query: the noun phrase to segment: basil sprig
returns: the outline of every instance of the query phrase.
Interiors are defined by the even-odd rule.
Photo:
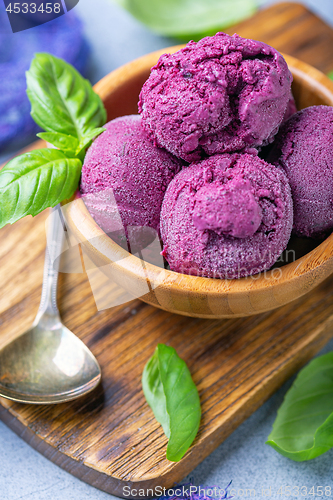
[[[37,53],[27,74],[27,93],[31,103],[31,114],[36,123],[46,131],[37,135],[57,148],[37,150],[19,156],[10,161],[0,172],[0,228],[9,223],[13,223],[29,214],[35,216],[46,208],[54,206],[72,196],[77,188],[79,181],[85,152],[94,138],[101,134],[105,129],[101,127],[106,121],[106,113],[103,103],[91,86],[74,68],[63,60],[46,53]]]
[[[201,417],[200,401],[197,389],[193,381],[189,370],[186,364],[177,354],[174,348],[159,343],[154,354],[148,362],[144,369],[142,379],[142,386],[145,397],[157,420],[162,425],[165,435],[169,438],[166,455],[168,460],[177,462],[182,458],[192,443],[198,431]]]
[[[257,0],[155,0],[116,0],[118,4],[125,8],[135,17],[154,31],[163,35],[191,39],[197,39],[209,34],[214,34],[248,17],[254,13],[258,6]]]
[[[78,158],[67,158],[63,152],[55,149],[43,149],[30,152],[17,157],[7,163],[0,173],[0,228],[8,223],[12,224],[27,215],[35,216],[47,207],[53,207],[63,200],[70,198],[77,188],[81,172],[82,164]]]
[[[301,462],[315,458],[324,453],[333,447],[333,351],[311,361],[305,368],[301,370],[292,386],[286,395],[283,403],[280,408],[267,442],[272,447],[281,454],[295,461]]]

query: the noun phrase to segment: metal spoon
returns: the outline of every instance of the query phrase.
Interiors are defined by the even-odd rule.
[[[42,295],[39,309],[35,320],[31,328],[0,350],[0,396],[16,401],[26,403],[42,404],[59,403],[69,401],[86,394],[97,386],[101,378],[101,372],[98,362],[88,348],[67,328],[62,324],[57,304],[57,292],[59,261],[58,257],[61,253],[64,232],[58,207],[55,207],[50,218],[46,251]]]

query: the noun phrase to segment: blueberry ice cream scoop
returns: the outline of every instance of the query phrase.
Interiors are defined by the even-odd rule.
[[[293,223],[293,208],[290,187],[287,177],[282,169],[268,163],[254,155],[236,153],[216,155],[183,169],[171,182],[164,197],[161,213],[161,235],[163,242],[163,254],[170,266],[171,270],[186,274],[214,278],[239,278],[257,273],[270,268],[276,261],[286,247],[290,237]]]
[[[150,76],[143,86],[140,96],[139,107],[144,127],[155,144],[168,150],[175,155],[189,162],[195,161],[212,154],[238,151],[267,144],[272,141],[285,114],[291,94],[292,76],[282,55],[276,50],[265,43],[243,38],[237,35],[230,36],[223,33],[218,33],[212,37],[206,37],[196,43],[192,41],[176,53],[161,56],[156,66],[152,68]]]

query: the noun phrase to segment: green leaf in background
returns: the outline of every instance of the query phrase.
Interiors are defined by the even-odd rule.
[[[333,447],[333,352],[327,354],[314,359],[305,368],[301,370],[292,386],[286,395],[283,403],[280,408],[271,433],[268,438],[267,444],[271,445],[274,449],[283,455],[295,461],[304,461],[312,459],[324,453]]]
[[[332,80],[333,80],[333,71],[329,72],[327,76]]]
[[[154,31],[164,35],[178,37],[192,37],[197,39],[199,35],[212,34],[236,23],[252,15],[257,10],[257,4],[256,0],[114,0],[120,5],[127,10],[135,17]]]
[[[47,132],[55,132],[76,138],[80,141],[92,130],[102,126],[106,121],[106,111],[100,98],[93,90],[89,81],[83,78],[74,67],[62,60],[47,53],[36,53],[29,70],[26,74],[27,80],[27,92],[32,108],[31,115],[35,122]]]
[[[27,215],[35,216],[46,208],[55,206],[62,201],[71,197],[77,188],[82,166],[81,160],[74,158],[67,159],[62,152],[55,149],[40,149],[18,156],[6,164],[0,172],[0,228],[9,223],[13,223]]]
[[[145,367],[143,372],[142,381],[143,392],[158,422],[162,425],[164,432],[169,439],[166,456],[169,461],[179,461],[184,455],[192,443],[198,431],[201,417],[200,401],[197,389],[193,381],[189,370],[185,362],[181,359],[173,348],[159,343],[154,354]]]

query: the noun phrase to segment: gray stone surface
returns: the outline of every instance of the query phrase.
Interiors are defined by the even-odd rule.
[[[191,480],[193,484],[224,487],[232,480],[232,486],[236,491],[235,498],[250,497],[250,488],[255,489],[255,497],[252,491],[252,498],[266,498],[261,489],[271,489],[270,498],[275,500],[286,498],[288,491],[283,490],[283,495],[278,495],[278,488],[288,486],[301,488],[303,485],[309,489],[313,486],[333,486],[333,450],[311,462],[295,463],[279,455],[271,448],[264,444],[275,418],[276,412],[291,381],[290,381],[234,432],[222,445],[196,468],[187,480]],[[0,421],[0,500],[105,500],[113,497],[82,482],[59,468],[32,449]],[[94,82],[120,65],[148,52],[173,44],[172,40],[153,34],[110,0],[81,0],[76,9],[85,23],[87,35],[92,45],[91,76]],[[302,1],[333,25],[333,0],[304,0]],[[298,498],[313,499],[313,495],[309,494],[301,495],[302,489]],[[328,344],[325,352],[333,349],[333,341]],[[275,2],[260,0],[262,5]]]

